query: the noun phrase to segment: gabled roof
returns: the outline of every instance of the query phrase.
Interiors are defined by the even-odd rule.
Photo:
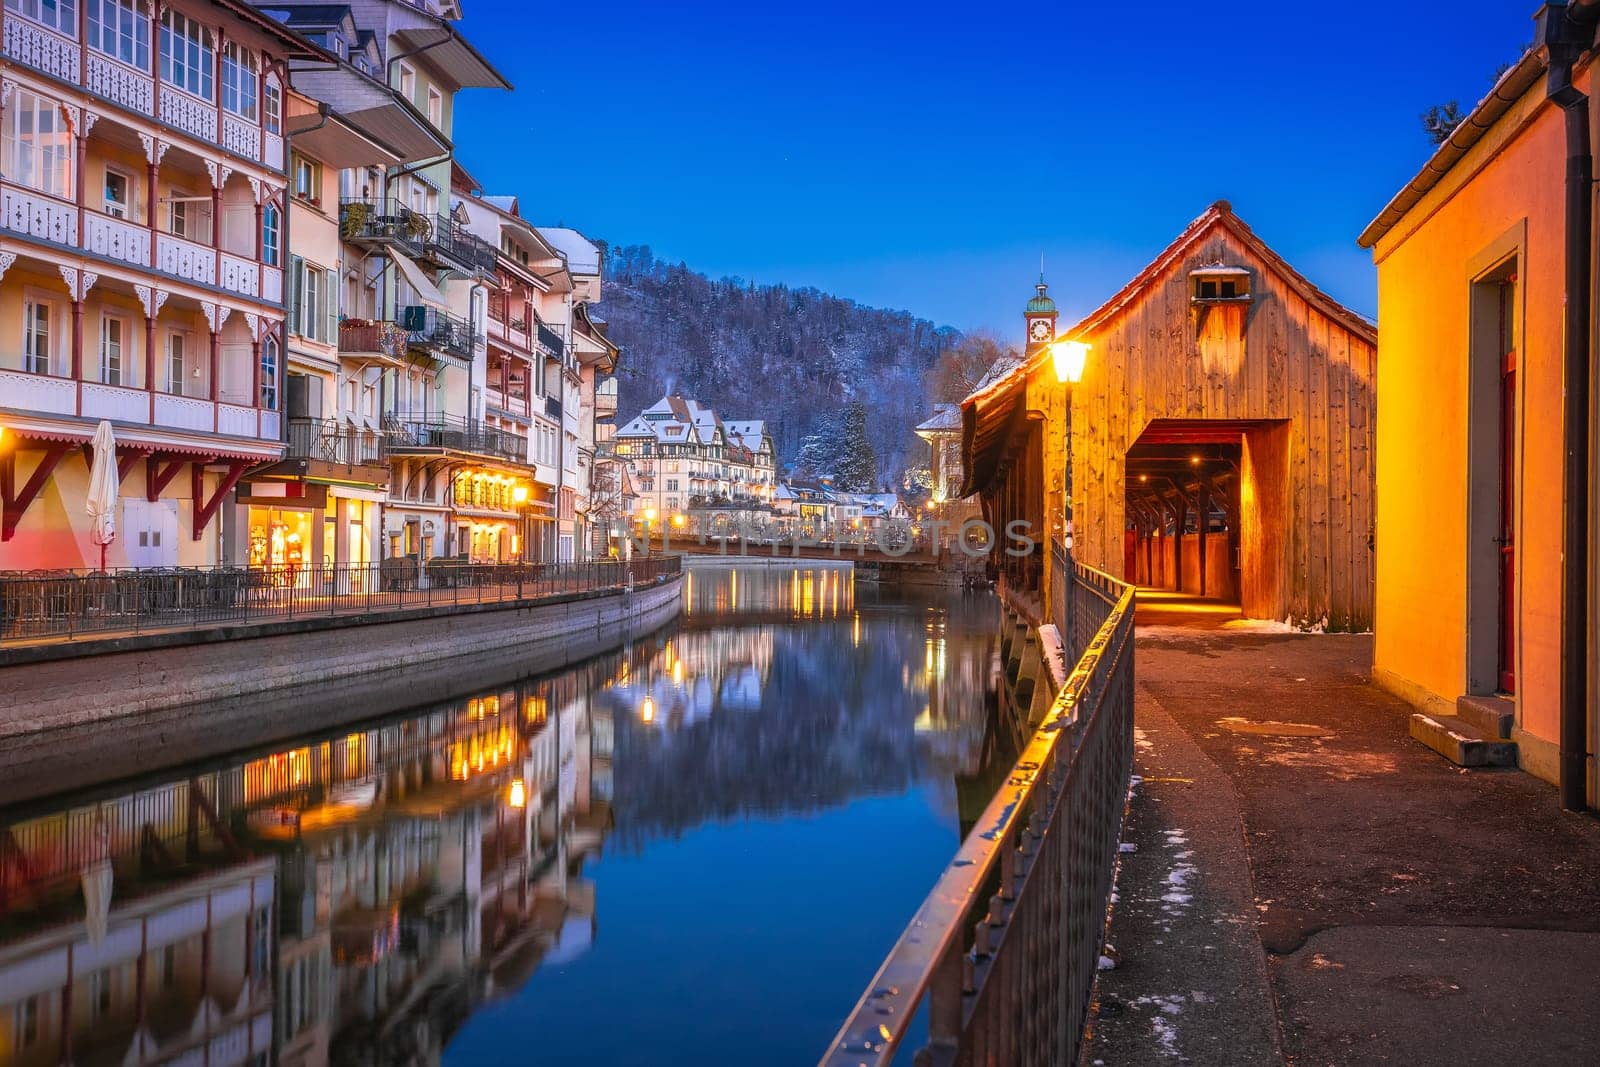
[[[914,428],[915,432],[924,437],[942,433],[959,433],[961,425],[960,405],[955,403],[939,403],[934,406],[934,414]]]
[[[539,226],[538,230],[545,240],[564,254],[568,260],[569,268],[574,274],[587,275],[598,275],[601,271],[601,260],[599,248],[577,230],[565,227],[553,227]]]
[[[1063,333],[1063,337],[1080,337],[1097,331],[1136,302],[1158,283],[1162,275],[1220,229],[1227,231],[1291,289],[1336,322],[1374,346],[1377,341],[1376,326],[1367,318],[1339,303],[1300,274],[1262,240],[1233,212],[1230,202],[1219,199],[1192,221],[1157,257],[1098,308]],[[1028,361],[1019,360],[1006,370],[1002,359],[962,403],[963,408],[1015,387],[1031,371],[1050,359],[1049,345]]]
[[[1417,175],[1400,190],[1359,236],[1358,245],[1370,249],[1419,202],[1513,106],[1538,80],[1546,68],[1546,59],[1539,48],[1529,48],[1518,61],[1503,72],[1488,93],[1452,131]]]

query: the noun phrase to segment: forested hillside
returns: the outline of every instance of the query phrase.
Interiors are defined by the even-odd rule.
[[[724,419],[765,418],[772,427],[781,463],[793,462],[809,436],[831,436],[841,412],[855,400],[865,405],[867,432],[882,480],[893,479],[904,467],[925,462],[911,429],[926,416],[925,374],[961,334],[904,312],[872,308],[810,288],[752,284],[736,278],[714,280],[683,265],[659,261],[645,246],[615,246],[606,248],[606,280],[599,312],[624,353],[619,375],[619,417],[623,421],[671,390],[713,406]]]

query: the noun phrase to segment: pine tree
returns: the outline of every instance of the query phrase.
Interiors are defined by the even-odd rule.
[[[877,457],[867,433],[867,408],[861,401],[852,401],[845,410],[838,442],[839,450],[833,473],[835,487],[846,492],[870,492],[876,490],[878,483]]]

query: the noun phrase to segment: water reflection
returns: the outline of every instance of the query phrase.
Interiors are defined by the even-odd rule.
[[[816,1053],[954,845],[996,732],[989,728],[992,610],[988,601],[888,601],[855,589],[846,570],[725,569],[696,572],[686,625],[556,678],[534,680],[102,795],[81,795],[0,818],[0,1063],[382,1063],[514,1057],[532,1041],[552,1060],[703,1062],[709,1035],[767,1050],[769,1063]],[[727,864],[722,880],[751,879],[753,892],[718,897],[709,928],[663,921],[706,849]],[[824,864],[802,864],[805,835],[825,825],[840,856],[893,846],[896,869],[866,887]],[[617,983],[650,989],[662,1015],[615,1001]],[[735,977],[736,1003],[699,981],[708,966]],[[853,906],[827,910],[827,932],[807,933],[836,892]],[[769,937],[785,945],[756,959],[740,954]],[[617,933],[596,939],[600,909]]]

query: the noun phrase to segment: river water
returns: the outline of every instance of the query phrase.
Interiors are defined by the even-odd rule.
[[[848,568],[712,567],[688,573],[681,622],[571,671],[480,692],[466,676],[459,699],[422,709],[370,709],[381,718],[276,746],[0,812],[0,1063],[413,1063],[814,1063],[1010,763],[992,727],[994,602],[982,594],[896,595],[855,584]]]

